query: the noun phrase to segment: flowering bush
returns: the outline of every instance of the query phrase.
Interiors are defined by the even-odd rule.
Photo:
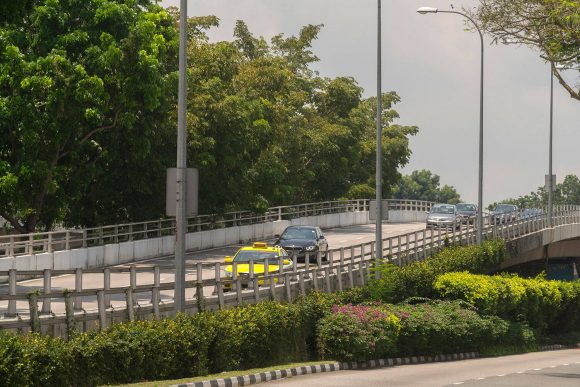
[[[320,356],[327,359],[331,358],[340,361],[360,361],[387,357],[395,353],[397,339],[400,329],[400,320],[384,306],[379,303],[370,306],[349,304],[342,306],[334,305],[331,312],[320,320],[317,328],[318,336],[318,348]]]

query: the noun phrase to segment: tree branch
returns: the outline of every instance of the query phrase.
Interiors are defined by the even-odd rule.
[[[114,116],[113,122],[111,124],[98,127],[94,129],[89,132],[79,141],[77,145],[81,145],[83,144],[96,134],[105,130],[111,129],[115,127],[117,124],[118,117],[119,113],[119,111],[117,111]],[[63,158],[70,153],[70,150],[63,153],[62,152],[58,158],[58,160],[59,160]]]

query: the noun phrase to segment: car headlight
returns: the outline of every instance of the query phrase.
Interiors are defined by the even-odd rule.
[[[316,248],[316,246],[308,246],[304,248],[306,249],[304,250],[309,251],[314,251]]]

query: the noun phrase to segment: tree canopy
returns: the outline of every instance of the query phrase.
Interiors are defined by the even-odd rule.
[[[558,183],[554,188],[553,197],[553,205],[578,205],[580,202],[580,178],[575,175],[566,175],[562,183]],[[518,205],[521,208],[540,208],[548,205],[548,191],[543,187],[539,187],[535,192],[515,198],[510,198],[503,201],[500,203],[505,203]],[[492,203],[487,208],[491,210],[498,204],[496,203]]]
[[[407,199],[428,201],[440,203],[447,203],[454,204],[458,203],[462,200],[454,187],[447,185],[440,187],[440,177],[428,170],[423,169],[419,171],[414,171],[409,175],[403,176],[394,189],[394,198],[399,199]]]
[[[19,232],[51,228],[56,222],[71,226],[89,226],[151,219],[163,216],[165,200],[165,169],[175,165],[177,110],[178,9],[163,9],[150,0],[32,0],[0,9],[0,15],[11,13],[0,25],[0,214]],[[323,78],[311,68],[318,59],[311,48],[322,26],[308,24],[295,36],[276,35],[268,41],[253,35],[241,20],[236,24],[233,41],[211,42],[206,32],[220,23],[213,15],[188,19],[188,165],[200,169],[200,213],[221,213],[233,210],[263,210],[269,206],[374,195],[375,135],[375,98],[363,98],[363,90],[352,77]],[[394,124],[399,114],[392,108],[400,100],[395,92],[384,93],[383,170],[384,197],[399,178],[397,169],[407,163],[411,154],[408,137],[417,133],[417,127]]]
[[[149,179],[157,179],[159,157],[152,158],[156,142],[162,137],[167,110],[174,107],[170,96],[175,83],[171,76],[176,67],[178,41],[173,19],[161,8],[148,1],[93,0],[37,1],[32,7],[22,7],[17,17],[7,20],[0,30],[0,213],[19,232],[31,232],[39,226],[49,229],[55,220],[66,220],[76,224],[94,224],[118,211],[147,214],[147,203],[150,199]]]
[[[480,6],[470,14],[478,21],[482,28],[499,42],[506,42],[510,44],[523,44],[534,48],[539,51],[542,58],[549,62],[580,71],[580,2],[567,0],[480,0]],[[580,101],[580,82],[568,82],[562,75],[560,70],[554,66],[554,74],[571,97]],[[580,76],[576,79],[580,81]]]

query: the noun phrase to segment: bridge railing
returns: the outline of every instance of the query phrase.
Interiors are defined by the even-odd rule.
[[[105,327],[113,321],[123,321],[152,316],[169,315],[173,313],[174,268],[170,265],[130,265],[132,266],[84,270],[0,271],[0,276],[9,276],[8,294],[0,295],[0,329],[44,330],[55,335],[62,335],[63,325],[82,324],[82,330]],[[249,278],[237,276],[227,277],[223,273],[224,264],[220,262],[187,264],[186,306],[191,312],[229,307],[263,299],[293,300],[299,295],[314,290],[330,292],[363,285],[368,281],[370,270],[377,256],[374,241],[328,251],[326,262],[318,252],[315,263],[311,263],[308,256],[303,265],[299,265],[296,256],[292,256],[293,264],[291,271],[281,271],[264,277],[250,274]],[[441,250],[446,244],[463,245],[474,244],[476,240],[476,230],[467,224],[457,229],[425,229],[383,239],[383,257],[392,263],[402,265],[423,260]],[[488,222],[483,234],[485,239],[498,238],[510,240],[542,231],[547,228],[547,214],[540,213],[533,217],[523,217],[500,223]],[[561,206],[554,209],[553,226],[580,223],[580,206]],[[19,290],[16,279],[21,275],[43,276],[43,287],[32,292]],[[64,275],[75,275],[75,289],[67,292],[52,286],[53,277]],[[112,276],[125,278],[122,286],[112,286]],[[93,287],[88,289],[82,285],[90,281]],[[232,288],[231,292],[224,292],[225,284]]]
[[[152,221],[112,225],[99,227],[14,235],[0,235],[0,257],[37,254],[39,253],[90,247],[114,243],[166,236],[175,234],[175,219],[160,219]],[[304,217],[329,214],[362,211],[368,211],[369,200],[364,199],[356,200],[332,201],[273,207],[260,214],[253,213],[249,211],[230,212],[222,215],[215,214],[194,216],[187,219],[187,232],[192,232],[216,229]]]

